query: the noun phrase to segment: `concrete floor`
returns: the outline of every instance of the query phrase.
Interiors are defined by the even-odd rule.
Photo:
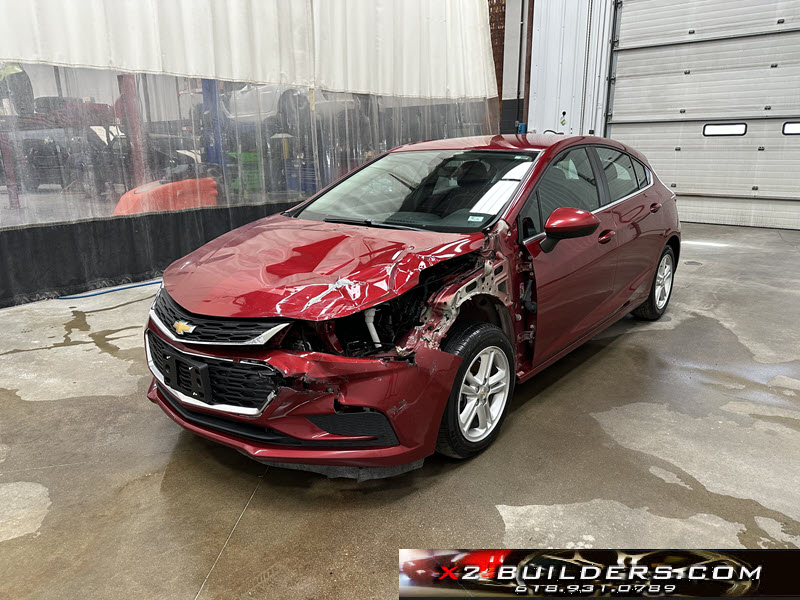
[[[149,380],[142,345],[142,328],[155,285],[79,300],[55,300],[0,310],[0,598],[396,598],[398,548],[557,547],[771,548],[800,546],[800,232],[685,224],[684,243],[671,306],[665,318],[652,325],[625,319],[518,389],[501,436],[490,450],[467,463],[432,457],[422,469],[396,478],[363,483],[265,467],[183,431],[143,397]]]

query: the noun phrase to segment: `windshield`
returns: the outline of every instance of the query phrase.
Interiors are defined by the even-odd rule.
[[[534,164],[537,152],[473,151],[450,151],[408,151],[388,154],[355,173],[317,198],[292,216],[310,220],[351,222],[364,225],[460,232],[478,231],[495,217],[511,199]]]

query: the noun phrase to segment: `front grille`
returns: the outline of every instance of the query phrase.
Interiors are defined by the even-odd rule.
[[[283,376],[269,366],[245,362],[234,362],[182,353],[165,342],[151,331],[147,335],[153,365],[158,370],[167,386],[191,398],[212,406],[217,405],[227,405],[249,409],[260,409],[277,393],[278,389],[283,383]]]
[[[247,319],[216,317],[197,315],[187,311],[175,302],[163,288],[157,296],[152,309],[165,328],[172,328],[177,321],[183,321],[194,327],[193,331],[180,334],[180,339],[188,343],[243,344],[257,337],[269,329],[287,321],[274,319]]]

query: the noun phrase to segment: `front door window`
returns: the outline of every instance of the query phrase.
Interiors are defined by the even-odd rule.
[[[537,188],[540,202],[542,218],[545,222],[554,209],[561,207],[569,207],[592,211],[598,209],[600,205],[598,189],[591,163],[587,152],[583,147],[570,151],[561,157],[552,165],[548,169]]]

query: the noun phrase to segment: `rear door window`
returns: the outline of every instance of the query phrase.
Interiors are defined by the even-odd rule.
[[[615,149],[604,147],[595,147],[597,153],[608,184],[609,192],[609,202],[615,202],[638,191],[639,185],[631,159],[626,153]]]

